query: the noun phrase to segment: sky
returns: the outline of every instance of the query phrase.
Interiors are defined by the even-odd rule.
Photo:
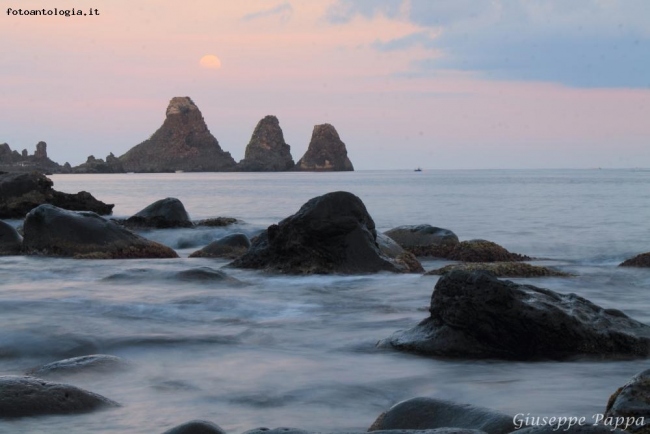
[[[306,151],[314,124],[334,124],[356,169],[374,169],[619,168],[650,167],[650,0],[213,0],[0,0],[0,142],[33,153],[37,141],[46,141],[51,160],[79,165],[90,155],[104,159],[109,152],[119,156],[147,138],[162,124],[170,98],[189,95],[200,109],[209,128],[224,150],[240,161],[255,126],[265,115],[276,114],[296,162]],[[96,10],[99,14],[72,17],[15,15],[9,9],[56,9]]]

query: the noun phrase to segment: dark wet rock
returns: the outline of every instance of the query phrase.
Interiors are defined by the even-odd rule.
[[[218,227],[223,227],[235,224],[242,223],[238,219],[229,217],[215,217],[217,218],[212,218],[200,220],[193,223],[197,226]]]
[[[474,358],[492,358],[522,360],[560,360],[579,357],[587,357],[601,359],[647,357],[650,353],[650,327],[632,319],[616,309],[604,309],[575,294],[560,294],[546,289],[499,280],[486,272],[453,271],[442,276],[436,284],[431,300],[429,317],[411,329],[399,331],[378,344],[430,356]]]
[[[38,172],[14,173],[0,174],[0,218],[24,218],[29,211],[42,204],[51,204],[65,209],[77,211],[92,211],[103,215],[110,214],[114,205],[109,205],[97,200],[89,193],[83,191],[76,194],[70,194],[59,192],[53,189],[53,182],[44,175]]]
[[[149,205],[131,217],[124,221],[124,224],[129,227],[171,228],[186,227],[192,227],[193,225],[181,201],[175,198],[166,198],[157,201]]]
[[[29,376],[0,376],[0,418],[9,418],[24,417],[54,414],[69,414],[89,412],[103,408],[120,406],[115,402],[102,396],[70,385],[52,382]]]
[[[340,273],[344,274],[369,273],[382,271],[407,272],[406,268],[382,254],[377,246],[375,225],[361,200],[356,196],[347,192],[334,192],[313,198],[303,205],[297,213],[271,226],[254,240],[248,252],[230,264],[235,267],[268,270],[284,273],[297,274],[319,274]]]
[[[222,150],[217,140],[210,132],[199,109],[189,97],[174,97],[170,102],[166,111],[166,118],[162,126],[148,139],[132,148],[125,154],[119,157],[125,171],[130,172],[165,172],[184,171],[188,172],[223,171],[231,171],[235,169],[236,163],[229,153]]]
[[[22,237],[14,227],[4,221],[0,220],[0,256],[7,255],[16,255],[21,253],[22,245]]]
[[[640,254],[632,258],[626,260],[619,266],[628,267],[650,267],[650,252],[646,253]]]
[[[458,238],[451,230],[436,227],[426,224],[420,225],[407,225],[394,228],[384,233],[406,250],[417,256],[428,256],[446,258],[456,245],[460,244]]]
[[[34,155],[30,155],[26,149],[20,153],[11,150],[10,146],[6,143],[0,145],[0,171],[7,172],[14,172],[37,171],[43,173],[58,173],[63,172],[63,167],[50,159],[47,154],[47,144],[42,141],[37,143]]]
[[[391,430],[399,429],[420,430],[450,427],[480,430],[490,434],[504,434],[514,430],[513,417],[489,409],[432,398],[419,397],[403,401],[395,405],[379,416],[369,429],[369,431]]]
[[[491,241],[477,239],[475,240],[463,241],[457,244],[449,253],[445,258],[447,259],[468,262],[513,262],[530,260],[530,257],[510,252],[501,246]]]
[[[106,158],[106,160],[96,158],[92,155],[88,157],[86,162],[80,165],[70,169],[71,172],[76,173],[123,173],[125,172],[121,161],[111,153]]]
[[[50,205],[41,205],[28,213],[24,223],[24,237],[23,246],[26,253],[34,255],[62,256],[89,259],[167,258],[173,258],[178,257],[174,250],[166,246],[146,239],[92,212],[72,212]]]
[[[209,421],[201,420],[194,420],[184,423],[164,432],[163,434],[227,434],[222,428],[215,424]]]
[[[445,428],[414,430],[399,429],[376,431],[377,434],[487,434],[483,431],[463,428],[443,427]],[[247,431],[241,434],[328,434],[326,433],[310,431],[294,428],[280,428],[270,429],[262,427]],[[338,431],[335,433],[330,434],[366,434],[368,431]]]
[[[128,363],[123,359],[115,356],[102,354],[94,354],[61,360],[47,364],[29,371],[27,375],[38,377],[59,376],[90,372],[113,372],[127,367]]]
[[[239,257],[245,253],[250,247],[251,243],[248,237],[242,233],[233,233],[235,234],[230,234],[211,243],[199,250],[192,253],[189,257],[216,257],[234,259]]]
[[[627,383],[618,389],[610,398],[606,408],[605,417],[622,418],[634,418],[638,420],[643,418],[643,422],[638,421],[638,423],[627,428],[628,431],[646,433],[650,431],[650,368],[637,374]]]
[[[381,253],[392,259],[399,264],[403,265],[409,272],[418,273],[423,273],[424,270],[421,264],[413,254],[405,250],[389,237],[381,233],[377,233],[376,241]]]
[[[290,152],[290,147],[285,141],[277,117],[270,115],[259,121],[245,150],[245,158],[238,165],[237,170],[244,171],[286,171],[294,167],[294,162]]]
[[[347,155],[346,146],[341,140],[335,128],[329,124],[323,124],[314,126],[312,137],[307,150],[303,157],[296,164],[293,170],[304,171],[354,171],[353,166]]]
[[[218,281],[218,282],[241,283],[238,279],[233,278],[221,270],[217,270],[209,267],[198,267],[175,273],[176,278],[184,281],[201,282],[213,282]]]
[[[490,273],[496,277],[524,278],[537,277],[569,277],[573,275],[551,268],[540,266],[535,266],[527,263],[519,262],[493,262],[489,263],[477,262],[473,263],[465,263],[453,264],[429,271],[424,275],[443,275],[452,271],[458,270],[467,271],[485,271]]]

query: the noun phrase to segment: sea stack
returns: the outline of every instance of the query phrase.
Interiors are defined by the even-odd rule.
[[[166,118],[162,126],[147,140],[134,147],[119,158],[126,172],[163,172],[186,171],[198,172],[207,171],[231,171],[235,169],[236,163],[229,153],[222,150],[217,140],[210,132],[199,109],[190,97],[173,97],[169,104],[166,113]]]
[[[322,124],[314,126],[311,140],[308,149],[304,155],[295,166],[295,170],[302,171],[354,171],[353,166],[347,155],[347,151],[345,145],[341,140],[335,128],[329,124]]]
[[[290,152],[290,147],[285,141],[277,117],[272,115],[268,115],[259,121],[245,150],[245,157],[238,165],[237,170],[242,171],[286,171],[294,168],[294,162]]]

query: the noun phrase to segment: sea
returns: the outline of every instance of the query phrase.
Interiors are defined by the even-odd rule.
[[[193,220],[222,216],[239,218],[240,224],[219,228],[143,230],[140,235],[175,248],[180,259],[90,260],[27,256],[0,257],[0,375],[20,375],[32,368],[66,358],[91,354],[113,354],[129,362],[126,368],[113,372],[57,376],[56,380],[96,392],[120,403],[122,407],[80,415],[39,416],[0,421],[1,433],[159,433],[191,419],[210,420],[233,434],[259,427],[292,427],[321,432],[365,431],[380,414],[394,404],[413,397],[432,397],[486,407],[512,415],[587,417],[604,412],[609,396],[636,374],[650,367],[649,360],[540,362],[439,359],[375,347],[377,342],[424,319],[437,277],[408,274],[290,276],[230,268],[226,259],[187,258],[192,252],[229,233],[242,232],[251,236],[297,211],[308,199],[333,191],[350,191],[362,199],[380,232],[402,225],[427,224],[453,230],[461,240],[488,239],[514,252],[535,257],[533,264],[550,266],[576,275],[564,278],[511,279],[563,293],[576,293],[604,307],[620,309],[635,319],[650,325],[650,269],[617,267],[622,260],[650,250],[650,170],[593,170],[481,170],[365,171],[330,173],[208,173],[51,175],[56,190],[68,192],[88,191],[101,201],[115,204],[113,217],[125,218],[165,196],[180,199]],[[199,268],[221,270],[236,279],[224,281],[188,279],[181,271]],[[450,263],[426,258],[422,264],[427,271]],[[17,228],[23,222],[10,220]]]

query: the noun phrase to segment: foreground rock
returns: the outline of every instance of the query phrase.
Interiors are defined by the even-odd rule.
[[[347,150],[344,143],[341,140],[335,128],[329,124],[315,125],[312,133],[312,137],[307,150],[303,157],[299,160],[294,169],[300,171],[354,171],[353,166],[347,155]]]
[[[209,244],[203,248],[190,254],[190,258],[199,257],[227,258],[232,259],[240,257],[250,248],[251,243],[248,237],[242,233],[234,233],[219,239]]]
[[[377,233],[376,241],[381,253],[392,259],[398,263],[403,265],[407,268],[409,272],[418,273],[423,273],[424,269],[414,254],[405,250],[391,238],[381,233]]]
[[[222,150],[217,140],[210,132],[199,109],[189,97],[174,97],[169,103],[166,113],[166,118],[162,126],[147,140],[135,146],[125,154],[119,157],[125,171],[131,172],[218,171],[230,171],[234,170],[236,163],[229,153]]]
[[[28,376],[0,376],[0,418],[10,418],[57,414],[85,413],[103,408],[120,406],[116,402],[97,394],[65,384],[55,383]]]
[[[39,377],[58,376],[91,372],[112,372],[124,368],[129,364],[119,357],[102,354],[90,355],[77,357],[56,361],[31,370],[27,374],[31,376]]]
[[[218,227],[223,227],[228,226],[234,224],[243,223],[236,218],[228,217],[217,217],[213,218],[205,219],[194,222],[195,226]]]
[[[51,204],[65,209],[79,211],[92,211],[102,215],[111,214],[114,205],[104,203],[95,199],[92,195],[83,191],[76,194],[69,194],[56,191],[52,188],[53,182],[43,174],[36,172],[29,173],[14,173],[0,174],[0,218],[24,218],[29,211],[42,204]]]
[[[236,267],[268,270],[293,274],[319,274],[340,273],[345,274],[370,273],[382,271],[401,272],[407,271],[405,266],[397,263],[381,253],[376,243],[376,233],[374,221],[368,213],[362,201],[356,196],[347,192],[336,192],[313,198],[303,205],[297,213],[271,226],[257,237],[246,254],[234,261],[231,265]]]
[[[485,240],[476,239],[458,243],[449,253],[445,258],[450,260],[454,260],[468,262],[513,262],[530,260],[531,258],[527,256],[510,252],[501,246],[493,242]]]
[[[627,427],[621,427],[633,432],[647,433],[650,429],[650,370],[645,370],[635,376],[626,384],[617,390],[610,398],[606,408],[605,417],[624,418],[628,421],[634,419],[635,423]]]
[[[384,233],[406,250],[417,256],[428,256],[446,258],[455,246],[459,245],[459,239],[451,230],[436,227],[426,224],[421,225],[407,225],[394,228]]]
[[[194,226],[185,208],[181,201],[176,198],[166,198],[157,201],[149,205],[125,221],[124,224],[130,227],[169,228],[188,227]]]
[[[164,432],[163,434],[227,434],[222,428],[215,424],[209,421],[201,420],[194,420],[184,423]]]
[[[293,168],[294,162],[290,152],[290,147],[285,141],[277,117],[269,115],[260,120],[255,129],[245,151],[245,158],[237,165],[237,170],[244,171],[286,171]]]
[[[627,267],[650,267],[650,252],[646,253],[640,254],[621,263],[620,266]]]
[[[385,412],[381,414],[367,431],[406,429],[411,430],[422,430],[449,427],[480,430],[490,434],[501,434],[508,433],[514,430],[513,417],[489,409],[437,399],[420,397],[411,399],[398,403]]]
[[[174,258],[178,257],[174,250],[166,246],[146,239],[122,227],[91,212],[74,212],[65,210],[49,205],[41,205],[28,213],[24,223],[24,234],[23,247],[26,253],[34,255],[62,256],[89,259],[169,258]]]
[[[9,224],[1,220],[0,221],[0,256],[12,255],[16,255],[21,253],[22,245],[22,238],[15,228]]]
[[[478,263],[467,263],[453,264],[429,271],[424,275],[443,275],[453,271],[460,270],[469,272],[472,271],[483,271],[488,272],[497,277],[523,278],[540,277],[569,277],[573,275],[546,267],[536,266],[521,262],[500,262],[484,263],[480,262]]]
[[[647,357],[650,353],[650,327],[628,317],[618,310],[602,308],[575,294],[564,295],[546,289],[499,280],[485,272],[453,271],[442,276],[436,285],[431,299],[430,316],[412,329],[399,331],[378,345],[433,356],[472,358],[492,358],[522,360],[566,359],[578,357],[604,358],[626,358]]]

